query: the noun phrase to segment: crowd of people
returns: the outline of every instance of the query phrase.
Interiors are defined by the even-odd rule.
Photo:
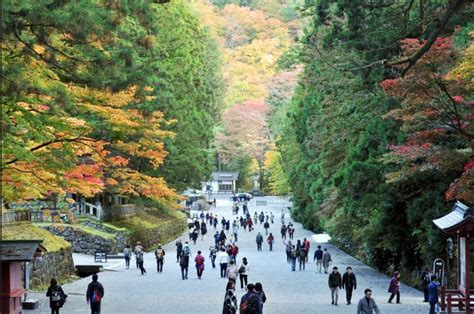
[[[232,208],[233,213],[237,216],[241,206],[244,214],[236,218],[232,222],[224,217],[219,218],[216,214],[202,212],[199,218],[194,221],[190,227],[189,242],[179,239],[175,242],[176,254],[176,263],[179,263],[182,280],[188,280],[188,275],[190,260],[193,256],[190,243],[196,244],[200,235],[204,242],[208,224],[216,229],[213,237],[214,243],[209,248],[209,254],[204,254],[201,250],[197,250],[194,260],[197,279],[202,280],[207,257],[209,259],[212,269],[219,268],[221,278],[226,280],[225,291],[223,302],[223,313],[262,314],[267,297],[260,282],[249,283],[249,276],[251,272],[251,262],[246,256],[240,257],[238,243],[240,231],[252,232],[259,225],[263,227],[263,231],[257,231],[255,238],[257,252],[263,251],[263,241],[268,243],[268,251],[272,251],[276,239],[271,230],[275,222],[274,214],[254,211],[253,218],[246,202],[242,204],[235,202]],[[316,274],[327,275],[329,291],[332,305],[339,306],[339,293],[341,289],[345,291],[346,304],[351,306],[353,292],[357,287],[357,277],[350,265],[346,266],[345,271],[342,275],[336,265],[330,268],[334,262],[328,248],[317,245],[314,252],[312,261],[315,265]],[[284,246],[286,259],[291,271],[306,271],[307,265],[311,251],[311,242],[306,238],[294,240],[295,228],[291,221],[286,222],[286,211],[282,210],[280,215],[281,227],[281,240]],[[422,286],[424,293],[424,301],[430,303],[430,314],[435,312],[438,301],[438,289],[437,278],[426,269],[422,275]],[[91,304],[91,314],[100,313],[100,302],[104,295],[104,288],[98,281],[95,273],[86,293],[86,300]],[[147,274],[144,264],[144,248],[138,241],[133,249],[127,244],[124,249],[125,267],[130,270],[130,262],[134,255],[136,262],[136,267],[142,275]],[[50,306],[53,314],[58,313],[68,297],[53,278],[47,294],[50,299]],[[380,313],[378,305],[372,297],[372,290],[367,288],[357,304],[357,314],[372,313]],[[389,298],[387,303],[401,303],[400,296],[400,272],[395,272],[388,285]],[[163,272],[166,253],[162,245],[158,244],[154,252],[158,274]],[[239,301],[237,289],[238,285],[243,293]],[[219,219],[221,227],[218,231]]]

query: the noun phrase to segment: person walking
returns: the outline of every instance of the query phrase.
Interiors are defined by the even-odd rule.
[[[162,272],[163,268],[164,261],[165,251],[162,247],[160,243],[155,251],[155,256],[157,264],[157,272],[160,273]]]
[[[236,314],[238,310],[238,303],[237,299],[235,295],[235,282],[229,281],[227,284],[226,288],[226,292],[224,300],[223,309],[222,313],[225,314]]]
[[[201,231],[201,236],[202,236],[201,240],[204,240],[205,238],[206,233],[207,235],[207,226],[205,222],[203,221],[202,220],[200,229]]]
[[[137,257],[140,252],[143,252],[143,248],[140,242],[137,242],[137,243],[134,249],[134,253],[136,257],[136,267],[139,268],[139,263]]]
[[[225,227],[227,234],[229,234],[230,228],[230,220],[227,220],[225,226]]]
[[[198,251],[196,256],[195,259],[195,264],[197,272],[198,279],[201,279],[202,275],[203,272],[205,267],[204,266],[205,258],[201,255],[201,251]]]
[[[229,266],[226,271],[226,277],[227,277],[229,281],[233,281],[235,283],[239,274],[239,270],[234,260],[231,260],[229,264]]]
[[[93,273],[92,277],[92,281],[88,286],[86,293],[86,300],[89,305],[90,303],[91,310],[91,314],[100,314],[101,302],[104,296],[104,289],[102,285],[98,280],[98,275]]]
[[[342,284],[342,280],[341,275],[338,271],[338,270],[337,266],[333,267],[333,270],[330,275],[329,273],[328,284],[331,292],[331,296],[332,302],[331,304],[337,306],[338,304],[338,293],[340,288]]]
[[[258,283],[255,283],[255,292],[259,295],[260,299],[260,303],[259,314],[263,314],[263,306],[267,299],[265,292],[263,291],[263,287],[261,283],[260,282],[256,282]]]
[[[380,311],[375,301],[372,297],[372,293],[371,289],[366,288],[364,292],[364,297],[361,298],[358,303],[357,308],[357,314],[380,314]]]
[[[239,248],[238,247],[235,243],[236,242],[232,243],[231,250],[230,258],[235,261],[237,260],[237,256],[239,252]]]
[[[260,314],[259,311],[261,307],[261,300],[260,296],[256,293],[255,289],[255,285],[251,283],[250,282],[247,286],[247,293],[242,296],[240,303],[240,313],[249,314]]]
[[[273,237],[272,233],[270,233],[267,239],[267,242],[269,246],[269,250],[272,251],[274,242],[274,235]]]
[[[57,284],[57,280],[53,277],[50,282],[50,285],[47,290],[46,296],[49,297],[49,303],[51,311],[51,314],[59,314],[59,310],[64,304],[67,297],[67,296],[64,292],[61,286]]]
[[[357,286],[356,277],[352,270],[352,266],[348,266],[347,268],[346,266],[346,271],[344,274],[342,278],[342,289],[345,289],[346,293],[346,297],[347,305],[351,305],[352,294],[352,290],[356,290]]]
[[[292,223],[289,223],[287,230],[288,231],[288,235],[290,240],[293,240],[295,229]]]
[[[281,216],[280,214],[281,218],[281,224],[284,225],[285,223],[285,213],[283,208],[281,211]]]
[[[428,298],[429,294],[428,287],[431,282],[431,274],[429,268],[425,268],[425,269],[422,273],[420,279],[420,286],[424,293],[424,298],[423,302],[428,302]]]
[[[286,240],[287,226],[286,228],[285,224],[282,224],[281,229],[280,228],[282,239]]]
[[[270,225],[268,221],[267,220],[264,224],[265,233],[267,236],[269,232],[268,230],[270,227]]]
[[[258,251],[262,251],[263,236],[262,236],[260,232],[259,231],[256,237],[257,249]]]
[[[248,281],[249,265],[246,257],[245,257],[242,259],[242,263],[239,268],[239,276],[241,287],[241,289],[244,289],[244,282],[246,287],[248,283]]]
[[[182,280],[188,279],[188,275],[189,259],[189,253],[187,253],[184,249],[181,253],[179,263],[181,270]]]
[[[323,250],[322,250],[320,245],[318,245],[317,249],[314,254],[314,258],[313,261],[317,260],[316,261],[316,268],[319,272],[320,274],[322,270],[323,258]]]
[[[327,251],[327,247],[326,249],[325,247],[322,259],[323,269],[324,267],[324,273],[327,274],[329,266],[332,261],[331,254]]]
[[[296,270],[296,261],[299,254],[298,250],[297,250],[295,245],[292,245],[290,256],[291,256],[291,270],[294,271]]]
[[[437,305],[439,299],[438,294],[439,283],[435,280],[437,280],[437,276],[436,275],[432,275],[430,284],[428,286],[428,299],[430,306],[430,314],[435,314],[436,312],[436,303]]]
[[[303,244],[306,250],[306,257],[305,261],[308,262],[308,258],[310,251],[310,241],[305,238],[304,237]]]
[[[400,293],[399,289],[400,285],[400,274],[397,270],[393,275],[390,282],[388,292],[392,294],[391,295],[388,301],[388,303],[392,303],[393,298],[396,296],[396,303],[398,304],[402,303],[400,301]]]
[[[275,217],[272,211],[270,214],[270,220],[272,224],[274,223],[274,219]]]
[[[218,248],[220,247],[220,235],[218,231],[216,231],[213,237],[214,237],[215,243],[215,247]]]
[[[285,245],[285,251],[287,258],[287,263],[290,263],[291,261],[291,257],[292,245],[291,241],[285,242],[287,241],[283,240],[283,244]]]
[[[225,244],[226,239],[227,241],[227,236],[225,234],[224,230],[221,230],[219,238],[220,243],[219,247]]]
[[[226,249],[221,249],[221,251],[217,254],[217,258],[216,258],[219,263],[220,267],[220,272],[221,278],[225,278],[227,269],[227,266],[230,261],[230,258],[228,254],[225,250]]]
[[[217,254],[217,250],[216,247],[212,246],[209,249],[210,252],[209,257],[211,261],[212,266],[213,270],[216,266],[215,267],[215,262]]]
[[[234,241],[237,242],[238,242],[238,229],[239,229],[237,224],[238,223],[234,222],[232,228],[232,232],[234,237]]]
[[[175,244],[176,248],[176,262],[179,262],[181,253],[183,248],[183,245],[180,239],[178,239]]]
[[[304,245],[302,245],[299,251],[298,257],[299,261],[299,271],[301,271],[301,269],[305,270],[305,265],[306,261],[307,253],[306,249]]]
[[[126,268],[127,269],[131,268],[130,267],[130,261],[132,253],[132,251],[129,244],[127,244],[124,249],[123,252],[125,260]]]
[[[217,216],[215,216],[213,221],[214,229],[218,228],[217,227],[218,221]]]
[[[137,261],[139,266],[140,272],[141,270],[141,275],[147,274],[146,273],[146,271],[144,267],[144,256],[143,252],[138,252],[138,254],[136,256]]]

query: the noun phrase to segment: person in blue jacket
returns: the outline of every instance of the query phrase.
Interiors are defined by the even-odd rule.
[[[438,291],[439,283],[435,280],[437,280],[437,276],[436,275],[432,275],[430,284],[428,286],[428,299],[430,306],[430,314],[435,314],[436,305],[438,302]]]

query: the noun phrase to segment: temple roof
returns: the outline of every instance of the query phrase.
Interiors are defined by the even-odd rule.
[[[46,248],[45,248],[40,244],[44,241],[40,240],[1,240],[1,260],[10,262],[14,261],[19,262],[25,262],[33,260],[35,253],[39,253],[46,252]]]
[[[451,212],[444,216],[437,219],[433,220],[433,222],[436,226],[442,230],[447,233],[461,229],[464,224],[470,223],[474,223],[474,215],[471,211],[469,207],[462,203],[458,201],[454,205]]]

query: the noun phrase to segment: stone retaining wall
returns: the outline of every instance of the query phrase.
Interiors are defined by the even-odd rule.
[[[92,255],[96,252],[105,252],[109,254],[115,254],[121,251],[117,245],[116,239],[110,240],[96,235],[90,234],[79,229],[67,226],[61,225],[57,226],[53,225],[51,226],[41,226],[45,229],[54,234],[63,238],[71,243],[73,252],[87,254]],[[124,239],[121,239],[121,242],[124,242]]]
[[[30,264],[30,289],[43,289],[49,286],[51,278],[56,278],[60,280],[66,280],[72,277],[75,273],[74,265],[73,261],[71,248],[67,248],[56,252],[48,252],[40,259],[35,259]]]
[[[186,228],[186,221],[175,219],[177,220],[172,220],[165,223],[159,227],[153,228],[146,228],[132,232],[129,236],[129,243],[135,243],[139,240],[143,246],[146,250],[150,250],[156,248],[157,244],[161,243],[165,244],[170,241],[181,235]]]

